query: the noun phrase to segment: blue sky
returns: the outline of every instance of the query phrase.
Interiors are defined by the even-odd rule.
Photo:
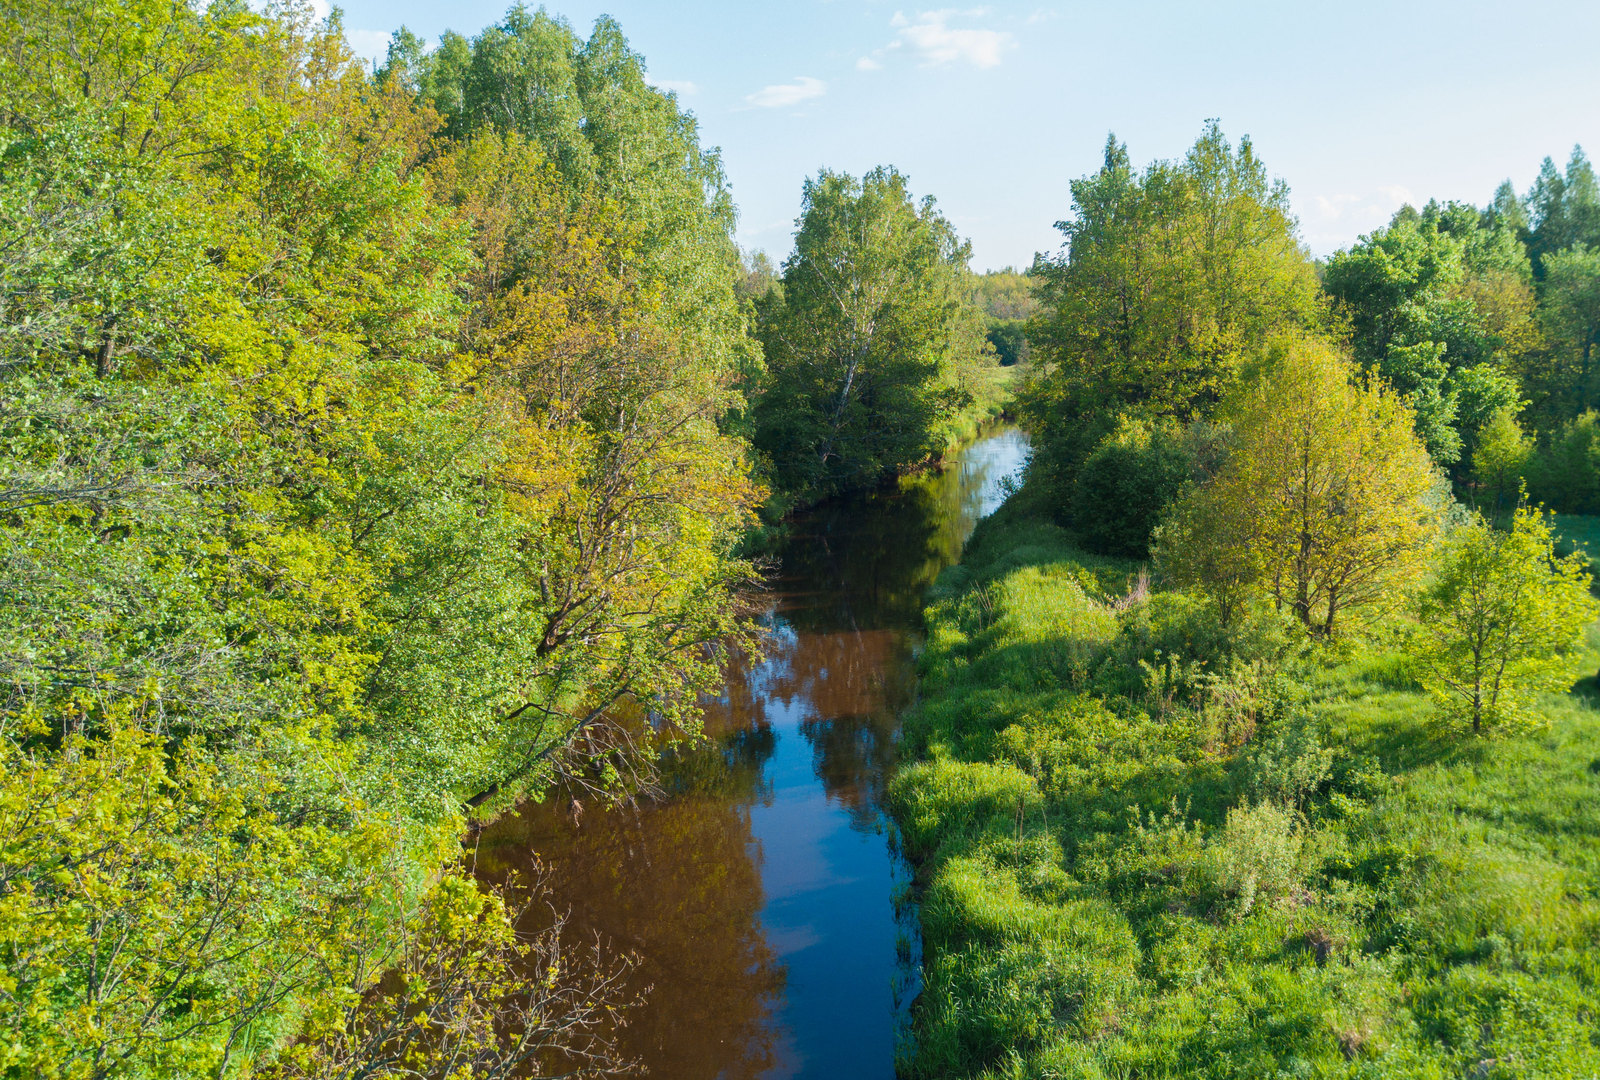
[[[1264,2],[1022,2],[946,8],[873,0],[653,2],[576,0],[547,6],[585,32],[602,11],[616,17],[658,84],[673,88],[700,120],[704,143],[721,147],[740,212],[739,242],[781,257],[789,251],[802,179],[823,166],[858,174],[880,163],[898,166],[973,241],[975,269],[1024,264],[1060,242],[1052,224],[1070,211],[1069,181],[1096,168],[1108,130],[1126,142],[1135,162],[1182,154],[1208,117],[1218,117],[1231,138],[1249,134],[1270,170],[1289,182],[1305,242],[1324,255],[1385,221],[1401,203],[1454,198],[1484,204],[1503,178],[1525,191],[1546,154],[1563,163],[1576,142],[1600,154],[1600,4],[1597,0]],[[355,1],[344,4],[346,30],[359,52],[381,54],[388,33],[403,23],[432,42],[447,27],[470,35],[504,16],[504,2]]]

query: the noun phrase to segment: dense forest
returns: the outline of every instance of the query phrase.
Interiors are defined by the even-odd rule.
[[[1015,416],[1034,445],[1024,481],[929,595],[921,688],[887,800],[916,873],[926,981],[899,1069],[915,1076],[1590,1076],[1600,1069],[1600,704],[1587,537],[1600,504],[1600,189],[1583,152],[1481,206],[1428,203],[1320,262],[1301,243],[1286,184],[1212,122],[1183,158],[1139,167],[1113,137],[1099,171],[1072,182],[1062,248],[1026,269],[978,274],[953,222],[893,166],[805,178],[789,256],[739,250],[733,194],[718,153],[608,17],[583,36],[562,18],[519,6],[477,36],[396,33],[382,64],[357,60],[339,22],[300,4],[20,0],[0,13],[0,1077],[490,1077],[616,1074],[628,950],[566,933],[535,875],[487,884],[472,872],[482,824],[555,789],[603,805],[650,796],[662,752],[699,744],[730,653],[762,648],[756,606],[769,543],[806,507],[935,468],[992,419]]]

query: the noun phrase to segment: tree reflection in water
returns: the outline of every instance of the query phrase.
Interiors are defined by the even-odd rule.
[[[759,860],[753,858],[749,809],[761,796],[761,767],[775,743],[771,729],[757,726],[676,759],[670,797],[636,807],[590,808],[575,819],[569,800],[557,797],[521,807],[517,817],[501,819],[483,833],[476,853],[479,877],[498,881],[510,870],[529,876],[543,871],[555,902],[570,913],[568,934],[599,934],[620,951],[632,951],[640,961],[628,980],[630,993],[649,991],[643,1004],[630,1010],[617,1039],[621,1055],[647,1062],[651,1076],[738,1080],[757,1077],[775,1064],[773,1033],[766,1020],[783,989],[783,974],[765,940],[759,922],[762,894]]]
[[[893,490],[834,501],[798,519],[783,551],[768,618],[772,631],[763,662],[730,661],[725,696],[707,706],[707,742],[664,760],[664,799],[635,808],[589,809],[575,821],[564,798],[552,797],[484,830],[478,852],[480,876],[492,879],[542,863],[558,905],[571,911],[571,929],[598,932],[641,958],[632,986],[652,990],[620,1035],[623,1051],[644,1061],[652,1077],[680,1080],[841,1074],[892,1077],[894,1039],[916,977],[916,943],[897,942],[915,923],[891,913],[890,889],[906,876],[883,837],[882,795],[894,764],[898,717],[913,690],[911,658],[923,594],[942,568],[955,561],[974,524],[1000,502],[999,478],[1019,468],[1027,449],[1019,433],[1005,432],[970,447],[949,471],[905,481]]]
[[[800,729],[813,748],[814,768],[830,797],[844,805],[857,829],[880,829],[883,791],[893,769],[899,715],[909,703],[914,686],[910,657],[921,622],[922,598],[942,570],[956,562],[975,525],[1002,501],[1001,477],[1014,474],[1025,459],[1028,446],[1019,432],[1006,432],[969,448],[948,471],[905,479],[896,490],[835,500],[811,513],[785,549],[777,616],[792,632],[780,636],[766,674],[766,693],[788,705],[804,703]]]

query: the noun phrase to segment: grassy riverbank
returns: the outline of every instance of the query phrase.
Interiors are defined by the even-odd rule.
[[[944,441],[946,455],[976,438],[987,428],[1009,414],[1014,404],[1015,394],[1021,378],[1021,369],[1016,366],[989,365],[973,371],[968,389],[972,399],[966,407],[937,427],[936,435]]]
[[[1224,632],[1186,595],[1142,593],[1136,564],[1085,555],[1037,512],[1026,488],[975,534],[962,564],[946,572],[931,597],[920,706],[905,720],[906,767],[892,786],[891,803],[921,880],[926,973],[912,1076],[1159,1077],[1178,1076],[1589,1077],[1600,1073],[1600,707],[1593,679],[1542,705],[1552,725],[1536,736],[1488,741],[1442,736],[1403,656],[1374,634],[1337,652],[1306,650],[1265,611]]]

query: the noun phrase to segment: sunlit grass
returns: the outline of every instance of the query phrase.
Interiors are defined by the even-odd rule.
[[[1078,553],[1068,534],[1037,515],[1026,490],[977,532],[962,565],[947,572],[931,596],[922,701],[906,721],[906,749],[925,760],[901,771],[890,796],[908,848],[919,860],[927,970],[913,1074],[922,1076],[1143,1077],[1213,1076],[1590,1077],[1600,1073],[1600,688],[1592,678],[1543,704],[1550,727],[1529,737],[1490,741],[1444,735],[1404,653],[1376,638],[1338,653],[1291,650],[1279,668],[1275,705],[1244,721],[1212,708],[1168,702],[1152,684],[1156,646],[1203,660],[1190,609],[1173,598],[1120,606],[1139,568]],[[1313,780],[1303,801],[1275,802],[1261,792],[1292,790],[1302,772]],[[1596,519],[1562,520],[1570,538]],[[1310,731],[1310,749],[1291,750],[1297,730]]]
[[[1000,420],[1010,410],[1020,379],[1021,365],[1003,366],[992,364],[980,368],[973,376],[969,390],[973,398],[968,406],[935,428],[935,442],[941,442],[947,453],[975,438],[984,428]]]

